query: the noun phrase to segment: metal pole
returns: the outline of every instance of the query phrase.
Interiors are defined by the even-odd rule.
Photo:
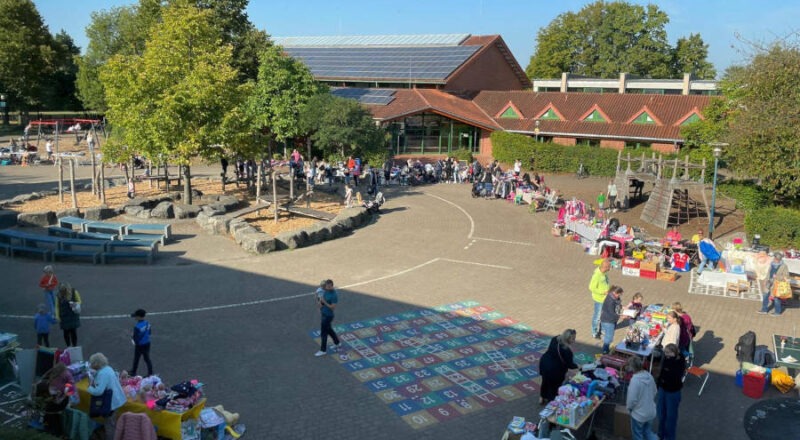
[[[710,213],[709,228],[709,238],[713,239],[714,226],[715,206],[715,200],[717,183],[718,163],[718,157],[715,156],[714,171],[713,181],[712,188],[712,197]]]

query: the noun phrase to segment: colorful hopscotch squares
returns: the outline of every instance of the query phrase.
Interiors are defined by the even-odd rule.
[[[358,380],[413,428],[418,429],[538,393],[539,387],[538,361],[547,348],[551,337],[539,334],[526,325],[474,301],[466,301],[428,309],[420,309],[368,320],[334,326],[342,342],[342,347],[335,359]],[[319,341],[319,329],[310,334]]]

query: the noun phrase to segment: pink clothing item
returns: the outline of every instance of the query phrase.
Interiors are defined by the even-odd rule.
[[[114,438],[114,440],[158,440],[156,433],[151,421],[145,414],[137,413],[123,413],[118,417]]]

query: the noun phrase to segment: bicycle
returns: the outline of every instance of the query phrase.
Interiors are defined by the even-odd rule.
[[[585,178],[589,176],[589,174],[587,170],[584,166],[582,162],[580,162],[578,169],[576,173],[576,178],[581,179]]]

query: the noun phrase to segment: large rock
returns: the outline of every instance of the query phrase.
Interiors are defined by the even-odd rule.
[[[38,212],[34,212],[22,213],[17,216],[17,223],[21,226],[31,226],[46,227],[50,225],[55,224],[57,219],[54,211],[40,211]]]
[[[12,204],[13,203],[23,203],[28,201],[35,200],[40,198],[37,194],[33,193],[29,193],[31,194],[22,194],[18,195],[11,199]]]
[[[226,211],[223,205],[222,205],[217,202],[210,204],[202,206],[202,211],[210,216],[221,215],[225,215]]]
[[[5,210],[0,209],[0,229],[4,228],[8,228],[13,226],[17,224],[18,218],[18,213],[13,211]]]
[[[137,213],[136,216],[136,217],[145,219],[149,219],[150,218],[151,210],[142,208],[142,210]]]
[[[181,219],[190,218],[195,218],[201,211],[201,207],[193,205],[189,205],[181,203],[173,203],[174,214],[175,218]]]
[[[101,205],[98,207],[93,207],[87,208],[83,210],[84,214],[84,219],[89,220],[99,221],[114,217],[116,213],[113,209],[107,208],[109,207],[105,205]]]
[[[350,208],[347,208],[341,211],[333,221],[340,223],[346,227],[353,228],[357,228],[366,223],[368,216],[366,208],[360,207],[354,207]]]
[[[332,222],[325,225],[325,229],[329,231],[329,235],[330,239],[340,238],[346,235],[349,231],[349,229],[344,228],[340,223]]]
[[[307,234],[310,244],[318,244],[328,240],[332,237],[329,229],[327,228],[326,224],[318,223],[306,229],[305,230]]]
[[[129,206],[125,206],[124,209],[124,213],[127,215],[134,216],[138,216],[145,209],[141,206],[137,205],[133,205]],[[149,213],[148,216],[149,218]]]
[[[220,204],[224,207],[226,211],[231,211],[239,206],[240,202],[236,197],[229,195],[223,195],[219,197],[218,202]]]
[[[156,207],[152,209],[150,214],[152,218],[165,219],[175,218],[173,202],[168,201],[164,201],[159,203]]]
[[[308,245],[308,234],[304,231],[301,230],[297,231],[285,232],[276,236],[275,239],[276,249],[294,249],[306,246]]]
[[[228,231],[228,227],[230,219],[224,216],[218,215],[208,215],[205,211],[198,214],[196,221],[200,227],[204,229],[207,232],[215,235],[226,234]]]
[[[201,196],[201,200],[205,201],[206,202],[214,202],[219,201],[220,195],[218,194],[205,194]]]
[[[276,250],[276,240],[268,234],[260,232],[252,232],[242,235],[242,239],[240,244],[244,250],[258,254],[263,254]]]
[[[81,214],[79,209],[75,208],[67,208],[67,209],[56,211],[56,216],[57,218],[68,217],[81,217]]]

